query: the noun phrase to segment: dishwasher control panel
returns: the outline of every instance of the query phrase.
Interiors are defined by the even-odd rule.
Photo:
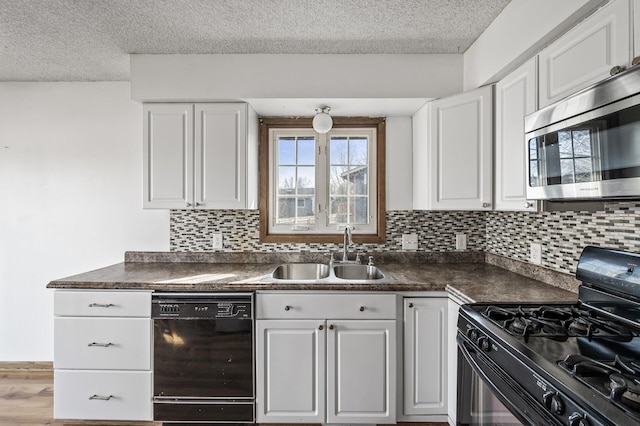
[[[186,319],[190,318],[237,319],[253,319],[253,304],[252,295],[213,295],[209,294],[203,295],[198,295],[163,294],[152,296],[152,318],[181,318]]]

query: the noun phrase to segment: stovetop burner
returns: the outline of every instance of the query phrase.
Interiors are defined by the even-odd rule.
[[[565,340],[569,337],[606,338],[621,341],[629,341],[637,334],[621,323],[608,319],[600,318],[596,312],[572,305],[558,306],[544,306],[524,307],[520,305],[514,306],[503,306],[489,305],[482,314],[504,330],[514,335],[521,336],[527,341],[531,336],[541,336],[561,341]]]
[[[558,363],[561,368],[580,381],[630,414],[640,418],[640,360],[624,359],[618,356],[609,361],[596,360],[582,355],[573,354]]]

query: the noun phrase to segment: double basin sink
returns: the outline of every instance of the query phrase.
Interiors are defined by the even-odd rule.
[[[280,265],[274,269],[270,277],[276,280],[299,281],[337,281],[341,280],[360,281],[375,281],[384,279],[385,277],[381,270],[375,266],[371,265],[357,264],[341,264],[330,266],[325,264],[307,263],[293,263]]]

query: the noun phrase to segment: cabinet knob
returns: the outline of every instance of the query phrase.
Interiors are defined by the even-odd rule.
[[[640,64],[640,56],[636,57],[632,60],[632,66],[636,66],[636,65]]]
[[[408,306],[409,308],[413,308],[414,306],[414,304],[413,303],[409,303]]]
[[[365,306],[360,306],[359,310],[360,312],[364,312],[366,308]]]
[[[524,208],[532,208],[534,205],[534,203],[529,201],[525,201],[524,204]]]
[[[186,207],[192,207],[192,204],[190,203],[186,203]]]
[[[197,202],[195,204],[196,207],[204,205],[202,204],[204,203]]]
[[[321,332],[324,328],[324,326],[322,325],[321,326],[320,324],[319,329]]]
[[[289,311],[292,307],[288,305],[287,304],[284,308],[285,311]]]
[[[330,330],[334,330],[334,326],[332,323],[329,327]]]
[[[482,205],[483,208],[487,208],[491,206],[491,204],[487,202],[483,202]]]
[[[622,66],[614,66],[610,71],[610,75],[613,76],[621,72],[626,68]]]

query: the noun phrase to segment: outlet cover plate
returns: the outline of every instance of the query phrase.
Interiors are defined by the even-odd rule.
[[[461,234],[456,234],[456,250],[467,250],[467,238],[466,234],[460,233]]]
[[[418,235],[416,234],[403,234],[402,237],[402,250],[417,250],[418,248]]]
[[[542,247],[540,243],[530,243],[530,261],[531,263],[540,265],[542,262]]]
[[[223,238],[222,233],[214,233],[212,239],[212,243],[213,249],[222,249],[223,247]]]

